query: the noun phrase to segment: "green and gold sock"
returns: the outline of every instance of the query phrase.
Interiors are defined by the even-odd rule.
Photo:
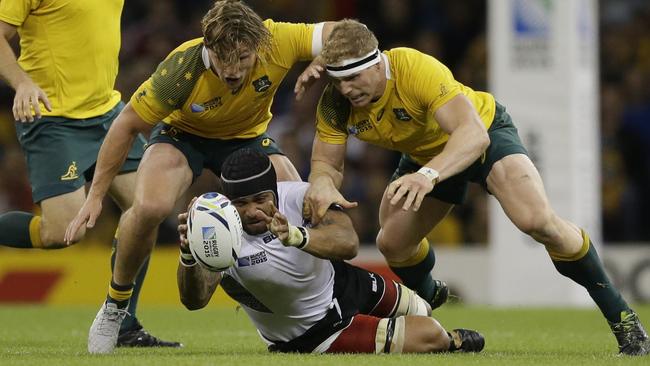
[[[123,309],[127,307],[132,294],[134,285],[133,284],[125,285],[120,285],[116,284],[112,279],[108,291],[107,302],[111,302],[117,304],[118,308]]]
[[[405,286],[416,291],[421,297],[428,301],[433,298],[435,291],[435,284],[431,275],[431,272],[435,264],[435,255],[433,249],[425,237],[419,244],[417,252],[410,258],[403,262],[390,262],[388,263],[393,272],[401,279]]]
[[[137,328],[139,325],[136,315],[137,308],[139,297],[148,268],[149,262],[149,258],[147,258],[141,267],[136,277],[129,303],[127,311],[128,313],[121,325],[120,330],[121,332]],[[113,241],[113,248],[111,258],[111,272],[114,269],[118,242],[117,237],[118,231],[116,231]]]
[[[621,317],[621,312],[630,310],[629,306],[622,297],[620,293],[611,282],[606,274],[602,263],[595,248],[592,244],[587,233],[582,229],[583,244],[580,251],[573,255],[568,256],[552,252],[548,252],[558,272],[586,288],[589,294],[609,322],[619,322]]]
[[[31,213],[21,212],[8,212],[0,216],[0,245],[17,248],[29,249],[34,248],[42,248],[42,244],[40,236],[40,227],[41,217],[32,215]]]

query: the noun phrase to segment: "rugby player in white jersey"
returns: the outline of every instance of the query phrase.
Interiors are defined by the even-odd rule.
[[[358,239],[348,215],[336,207],[331,208],[317,226],[312,227],[302,217],[303,197],[310,184],[303,182],[277,182],[275,171],[267,155],[257,150],[246,148],[232,153],[223,164],[221,177],[224,194],[231,199],[241,218],[244,230],[242,246],[237,264],[222,273],[212,272],[198,265],[189,253],[186,228],[187,214],[180,214],[181,257],[177,275],[181,301],[189,310],[205,308],[219,283],[247,312],[270,351],[312,353],[417,353],[455,351],[479,352],[484,348],[484,338],[473,330],[457,329],[447,332],[431,315],[431,306],[413,291],[380,275],[353,266],[342,261],[355,257],[358,247]]]

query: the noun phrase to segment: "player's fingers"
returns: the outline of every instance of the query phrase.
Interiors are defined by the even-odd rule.
[[[86,227],[89,228],[93,228],[95,225],[96,220],[97,216],[92,214],[91,214],[87,216],[89,217],[88,218],[86,223]]]
[[[13,105],[12,108],[12,113],[15,121],[19,121],[20,119],[18,113],[17,101],[15,100]]]
[[[358,203],[355,201],[349,201],[344,199],[344,200],[337,204],[346,209],[353,208],[358,206]]]
[[[39,98],[43,103],[46,109],[51,112],[52,110],[51,104],[46,94],[42,91],[40,91],[39,96]]]
[[[276,211],[273,216],[275,220],[277,220],[280,224],[285,225],[289,224],[288,223],[288,218],[278,211]]]
[[[35,114],[36,119],[40,119],[42,115],[41,112],[39,101],[39,97],[38,92],[31,97],[31,103],[33,106]]]
[[[199,198],[195,196],[195,198],[194,196],[190,202],[189,202],[187,210],[189,212],[197,199]]]
[[[405,186],[400,186],[398,190],[395,193],[390,201],[390,202],[392,205],[396,205],[403,197],[409,190],[409,188]]]
[[[410,209],[412,205],[412,204],[415,199],[417,195],[417,190],[413,189],[409,191],[404,202],[403,207],[402,207],[405,211]]]
[[[187,233],[188,228],[186,224],[181,224],[177,226],[177,230],[182,239],[184,237]]]
[[[177,217],[180,224],[185,224],[187,222],[188,214],[187,212],[184,212],[180,214],[179,213]]]
[[[30,97],[27,97],[23,99],[22,109],[22,113],[25,120],[25,121],[29,122],[33,122],[33,117],[31,111],[31,104]]]
[[[400,186],[401,186],[402,182],[401,180],[395,180],[389,184],[387,191],[387,197],[388,199],[392,199],[395,194],[395,193]]]
[[[67,245],[70,245],[72,242],[74,237],[78,231],[81,225],[79,218],[75,218],[69,225],[64,236],[64,240]]]
[[[25,107],[24,108],[25,102],[24,98],[19,98],[17,101],[16,107],[17,119],[22,123],[28,122],[24,113]]]
[[[422,203],[424,198],[425,198],[426,194],[424,191],[419,191],[417,195],[413,204],[413,211],[418,211]]]

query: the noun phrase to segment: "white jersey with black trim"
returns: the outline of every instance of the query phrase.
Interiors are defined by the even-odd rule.
[[[332,303],[334,280],[334,269],[330,261],[321,259],[294,247],[285,247],[272,233],[268,232],[257,236],[245,234],[237,264],[225,271],[221,284],[225,291],[242,305],[265,341],[289,341],[301,335],[315,323],[324,317]],[[302,212],[303,199],[309,184],[304,182],[278,182],[278,208],[288,219],[289,223],[298,226],[304,226]]]

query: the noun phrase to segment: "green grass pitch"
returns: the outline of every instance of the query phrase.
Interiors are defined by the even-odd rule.
[[[486,349],[480,354],[396,355],[281,355],[268,353],[244,312],[229,308],[210,308],[193,312],[178,308],[162,308],[142,307],[138,317],[152,333],[163,338],[183,341],[185,347],[179,350],[161,349],[120,349],[112,355],[89,355],[86,351],[87,331],[97,309],[86,307],[0,306],[0,365],[91,365],[190,365],[194,366],[205,365],[287,366],[300,365],[373,365],[564,365],[650,365],[650,357],[617,357],[615,341],[599,312],[594,309],[500,309],[447,305],[435,312],[435,316],[448,328],[463,327],[478,329],[486,338]],[[646,326],[650,325],[650,304],[635,307]]]

